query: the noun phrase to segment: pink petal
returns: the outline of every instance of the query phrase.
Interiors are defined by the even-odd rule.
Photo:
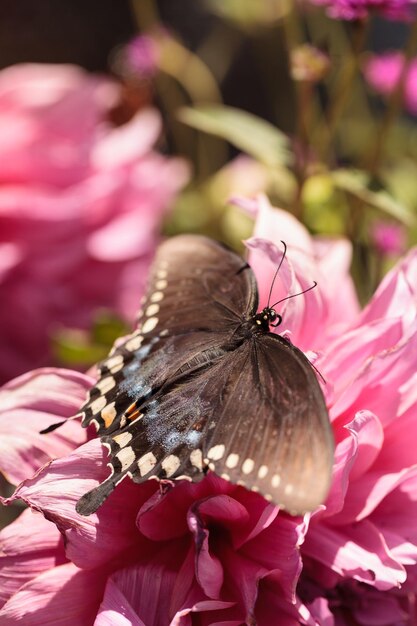
[[[24,255],[23,251],[20,246],[14,243],[0,243],[0,283],[7,277],[8,273],[18,265]]]
[[[215,599],[219,599],[221,588],[223,584],[223,569],[220,560],[210,551],[209,542],[209,531],[204,527],[204,523],[200,516],[198,503],[188,515],[188,524],[191,531],[194,535],[196,554],[196,577],[199,584],[206,595],[210,598]],[[222,496],[216,498],[211,498],[210,501],[215,500],[219,500]],[[229,499],[232,506],[233,506],[233,500]],[[207,501],[202,503],[207,504]]]
[[[350,415],[355,412],[364,408],[363,404],[355,404],[359,395],[364,389],[368,394],[367,409],[373,411],[381,420],[381,415],[377,408],[369,405],[369,391],[367,385],[370,372],[376,380],[382,369],[385,369],[391,361],[393,350],[403,338],[401,321],[395,319],[377,321],[368,326],[348,332],[334,341],[327,347],[328,353],[332,355],[331,359],[320,359],[317,364],[325,379],[332,381],[333,387],[327,399],[331,407],[331,413],[334,418],[348,410]]]
[[[12,626],[23,623],[28,626],[91,626],[97,612],[104,589],[105,575],[97,570],[79,570],[73,563],[68,563],[49,570],[24,585],[3,607],[0,611],[0,623],[4,626]]]
[[[354,429],[350,429],[350,436],[342,440],[336,447],[334,458],[333,473],[330,491],[324,507],[313,514],[313,520],[319,519],[324,516],[326,517],[336,514],[343,509],[347,488],[348,490],[350,472],[357,455],[358,445],[358,439]]]
[[[354,419],[350,424],[345,427],[354,432],[358,435],[358,450],[355,461],[352,467],[350,478],[352,481],[357,479],[366,473],[372,466],[380,452],[384,442],[384,432],[381,424],[379,420],[374,414],[369,411],[361,411],[356,414]]]
[[[134,160],[143,156],[150,150],[156,141],[161,130],[161,120],[159,115],[155,109],[148,109],[141,111],[132,118],[128,123],[113,129],[95,146],[91,157],[93,167],[99,171],[129,164]]]
[[[127,600],[124,594],[116,583],[110,578],[107,582],[103,600],[96,618],[94,622],[94,626],[147,626],[138,616]]]
[[[18,591],[21,586],[43,572],[57,565],[65,562],[65,554],[61,535],[53,523],[46,521],[42,515],[33,513],[28,508],[12,523],[3,529],[0,533],[0,607]]]
[[[390,554],[382,535],[371,522],[365,520],[356,524],[347,525],[339,529],[323,525],[311,526],[302,551],[308,556],[328,567],[342,576],[347,576],[372,585],[381,590],[386,590],[394,587],[398,587],[406,580],[406,574],[402,565]]]
[[[87,434],[78,421],[72,420],[55,431],[44,435],[38,431],[76,414],[85,399],[87,391],[93,383],[93,379],[73,371],[60,369],[46,368],[31,372],[9,382],[0,391],[0,467],[10,482],[18,483],[30,476],[44,464],[52,459],[66,454],[86,440]]]
[[[158,487],[153,480],[137,486],[130,480],[123,481],[100,508],[97,513],[87,517],[79,516],[75,510],[75,504],[82,495],[94,487],[108,475],[104,452],[99,441],[95,439],[82,446],[68,456],[53,462],[38,473],[36,477],[21,484],[17,489],[11,500],[20,498],[35,510],[40,511],[50,520],[56,524],[66,538],[66,551],[68,558],[80,567],[91,568],[100,566],[129,549],[133,559],[132,547],[139,549],[141,539],[134,524],[137,510]]]
[[[412,470],[405,469],[397,473],[387,474],[383,474],[374,471],[368,473],[359,480],[351,483],[346,496],[344,509],[339,514],[332,517],[332,523],[337,524],[347,524],[364,519],[370,515],[386,496],[392,492],[399,485],[406,480]]]
[[[394,489],[390,492],[373,512],[371,518],[374,524],[381,529],[393,555],[404,564],[415,564],[417,557],[417,467],[415,466],[404,473],[403,478]]]
[[[306,228],[293,216],[287,211],[275,208],[271,206],[266,196],[261,194],[257,197],[258,209],[258,213],[253,235],[256,237],[267,239],[277,244],[280,240],[284,240],[288,245],[303,251],[308,255],[313,253],[312,244],[312,240]]]
[[[225,573],[225,578],[226,584],[223,592],[228,600],[235,600],[247,618],[254,613],[256,601],[258,596],[258,584],[261,579],[270,572],[264,566],[233,551],[227,544],[222,545],[222,563]]]
[[[385,276],[372,299],[361,315],[360,322],[361,325],[367,324],[378,319],[398,318],[403,320],[407,324],[414,320],[416,316],[416,302],[415,298],[416,294],[417,276],[417,249],[414,249]]]
[[[359,315],[360,308],[355,288],[350,272],[350,268],[352,256],[352,245],[347,239],[329,240],[322,238],[314,240],[315,255],[321,276],[325,277],[325,295],[329,304],[326,321],[327,331],[336,336],[348,325],[352,325]]]
[[[269,571],[280,571],[279,580],[283,596],[290,602],[295,601],[295,590],[302,568],[299,547],[304,540],[305,532],[304,523],[299,519],[281,513],[263,532],[242,546],[240,554],[261,565]]]
[[[183,536],[189,533],[189,529],[187,525],[187,511],[198,500],[202,500],[211,496],[215,495],[246,491],[217,476],[213,473],[209,473],[202,481],[196,484],[191,484],[187,481],[177,483],[166,493],[162,495],[158,492],[144,504],[138,515],[138,527],[143,534],[153,540],[165,540]],[[170,524],[166,525],[166,519],[170,519]]]

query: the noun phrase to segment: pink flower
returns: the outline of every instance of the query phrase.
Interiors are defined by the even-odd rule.
[[[260,496],[212,475],[196,486],[184,481],[172,488],[168,485],[161,489],[154,480],[139,486],[130,481],[122,483],[95,515],[83,519],[75,511],[76,500],[106,474],[105,455],[97,438],[77,448],[86,434],[78,422],[70,421],[63,429],[45,436],[43,446],[36,431],[75,412],[92,379],[64,370],[39,370],[8,383],[2,392],[7,408],[0,420],[0,426],[8,427],[9,441],[2,451],[1,461],[10,481],[15,483],[36,473],[22,482],[11,499],[20,498],[34,511],[42,512],[44,518],[27,510],[0,534],[0,574],[4,581],[1,594],[0,623],[11,626],[23,618],[26,625],[56,623],[59,617],[63,625],[116,624],[192,624],[191,613],[198,613],[201,625],[226,622],[236,626],[256,615],[265,626],[278,616],[284,626],[296,625],[295,586],[301,567],[298,545],[303,541],[305,525],[301,519],[281,514]],[[72,430],[74,451],[67,454],[63,443]],[[39,466],[49,458],[49,462],[39,471]],[[26,425],[27,437],[21,423]]]
[[[28,512],[0,535],[6,549],[0,562],[6,582],[0,622],[10,626],[23,618],[27,625],[53,623],[65,600],[72,612],[64,624],[208,625],[256,623],[260,626],[305,624],[325,626],[354,624],[400,624],[411,615],[417,572],[417,453],[414,445],[417,429],[416,373],[417,369],[417,250],[412,251],[385,279],[369,305],[360,313],[348,272],[350,248],[346,241],[325,241],[312,238],[292,216],[273,208],[261,197],[244,205],[257,215],[254,236],[248,243],[253,267],[257,274],[263,307],[277,262],[282,256],[281,238],[288,243],[288,253],[271,295],[274,302],[318,281],[318,287],[306,295],[288,300],[276,307],[284,316],[286,336],[309,352],[327,382],[324,388],[336,439],[333,485],[326,503],[304,519],[290,517],[257,495],[210,474],[200,484],[167,484],[122,482],[95,514],[85,519],[74,512],[77,499],[107,476],[106,454],[96,438],[77,447],[84,432],[75,420],[64,426],[73,428],[73,451],[54,451],[55,441],[41,447],[42,457],[32,454],[36,420],[30,409],[42,399],[42,426],[74,413],[91,379],[65,371],[46,370],[28,375],[6,385],[8,406],[0,420],[9,428],[9,440],[0,458],[11,482],[22,481],[10,501],[20,498],[47,519],[36,527],[37,543],[31,541],[32,515]],[[26,439],[18,421],[26,419],[31,431]],[[58,539],[55,527],[63,534],[65,550]],[[24,473],[13,474],[25,459]],[[48,456],[57,458],[40,468]],[[68,384],[67,404],[62,402]],[[59,430],[44,437],[59,436]]]
[[[134,38],[126,45],[123,51],[126,72],[133,74],[140,78],[152,78],[156,74],[159,54],[157,44],[155,39],[148,35],[142,35]]]
[[[0,148],[0,296],[7,306],[0,307],[0,325],[5,330],[0,341],[0,379],[5,380],[34,366],[51,362],[50,346],[51,334],[61,326],[87,330],[98,308],[108,308],[129,321],[133,320],[152,254],[157,243],[161,220],[177,191],[185,182],[187,173],[184,163],[175,159],[167,159],[151,150],[161,130],[160,118],[156,110],[144,110],[123,127],[115,128],[105,119],[118,96],[118,87],[109,81],[89,75],[77,68],[69,66],[21,65],[0,71],[0,129],[2,137]]]
[[[380,221],[382,222],[376,222],[371,230],[371,236],[374,244],[378,252],[384,255],[395,256],[404,253],[406,244],[406,233],[404,227],[399,224],[389,223]]]
[[[366,79],[372,88],[378,93],[385,96],[391,94],[398,84],[404,67],[404,55],[400,52],[389,52],[384,54],[372,56],[366,63],[364,67],[364,74]],[[413,58],[409,63],[406,72],[404,87],[404,104],[408,111],[413,115],[417,115],[417,58]]]
[[[311,0],[314,4],[326,6],[328,15],[332,18],[346,20],[354,20],[363,19],[372,13],[378,13],[388,19],[408,21],[413,18],[414,10],[415,0]]]
[[[417,365],[417,248],[413,251],[388,274],[367,307],[359,315],[353,311],[350,290],[346,288],[348,278],[336,271],[337,283],[331,279],[336,267],[327,263],[328,279],[320,280],[319,267],[314,268],[314,242],[305,238],[306,232],[287,214],[270,208],[262,197],[253,208],[259,209],[255,232],[262,237],[268,236],[275,242],[283,238],[289,242],[289,260],[295,269],[293,241],[303,249],[296,255],[311,255],[302,274],[311,280],[307,269],[315,271],[319,287],[315,305],[310,294],[290,300],[295,308],[284,318],[291,329],[291,338],[296,345],[313,346],[318,355],[315,365],[327,381],[324,389],[336,440],[335,462],[332,489],[325,505],[313,514],[302,549],[304,568],[300,591],[305,601],[314,599],[311,619],[319,614],[319,624],[350,623],[341,619],[340,614],[353,613],[359,625],[399,623],[404,610],[410,611],[407,598],[411,589],[414,598],[417,556],[417,454],[414,444],[417,419],[416,371]],[[335,304],[334,299],[346,305],[349,315],[340,314],[338,334],[325,326]],[[270,246],[264,255],[263,267],[255,265],[259,276],[272,273],[276,263],[276,250]],[[282,287],[278,285],[272,299],[280,297]],[[293,224],[293,239],[289,237],[288,221]],[[377,599],[384,592],[384,601]]]

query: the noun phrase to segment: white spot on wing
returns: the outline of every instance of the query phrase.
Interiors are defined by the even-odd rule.
[[[165,279],[167,277],[167,273],[168,274],[166,269],[161,269],[157,271],[156,275],[158,279]]]
[[[238,464],[239,460],[239,455],[237,454],[232,454],[234,453],[230,454],[229,454],[226,460],[226,468],[227,466],[230,470],[231,469],[235,468]]]
[[[125,432],[114,436],[113,439],[121,448],[126,446],[132,439],[132,434],[128,432]]]
[[[139,471],[141,476],[148,474],[155,466],[157,462],[155,455],[151,452],[149,452],[144,455],[138,460],[138,465]]]
[[[268,467],[264,465],[261,465],[258,471],[258,478],[262,479],[265,478],[268,473]]]
[[[163,469],[165,470],[167,477],[169,477],[173,475],[180,465],[180,460],[177,456],[173,455],[170,455],[164,459],[161,464]]]
[[[130,340],[129,339],[125,345],[125,347],[127,350],[132,352],[139,349],[141,346],[143,341],[143,337],[141,335],[133,336]]]
[[[145,313],[146,316],[149,317],[155,316],[159,311],[160,307],[159,308],[159,304],[154,303],[154,304],[149,305],[146,310]]]
[[[148,319],[147,319],[143,325],[142,327],[142,331],[143,333],[147,333],[153,330],[156,326],[158,322],[158,318],[156,317],[152,317]]]
[[[161,291],[155,291],[150,297],[150,302],[155,303],[161,302],[163,300],[164,296],[163,292]]]
[[[250,474],[253,470],[255,465],[253,460],[249,458],[247,459],[246,459],[242,465],[242,472],[245,474]]]
[[[104,394],[105,394],[113,388],[116,384],[116,383],[115,379],[111,376],[106,376],[97,382],[96,387]]]
[[[271,483],[274,488],[278,488],[280,484],[281,480],[280,476],[276,474],[272,476]]]
[[[291,484],[287,484],[284,490],[284,491],[286,495],[290,495],[294,490],[294,486]]]
[[[109,369],[111,373],[115,373],[121,369],[122,369],[124,362],[123,356],[120,353],[104,362],[104,365]]]
[[[119,460],[121,464],[121,470],[124,471],[128,469],[135,461],[135,453],[131,447],[126,447],[122,449],[115,455]]]
[[[168,280],[162,279],[156,282],[155,286],[157,290],[162,290],[166,288],[168,284],[167,281]]]
[[[106,398],[104,396],[100,396],[99,398],[94,401],[90,404],[90,408],[93,413],[98,413],[106,406],[107,402]]]
[[[214,446],[208,451],[207,456],[210,459],[215,461],[220,460],[223,456],[225,452],[225,447],[223,444],[219,444]]]
[[[194,449],[190,454],[190,461],[192,465],[200,470],[204,469],[203,468],[203,462],[202,451],[199,449]]]

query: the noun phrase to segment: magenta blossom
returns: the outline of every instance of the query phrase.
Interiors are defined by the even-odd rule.
[[[161,130],[160,118],[156,110],[144,110],[123,127],[113,128],[106,119],[118,96],[118,87],[109,81],[89,75],[77,68],[69,66],[21,65],[0,71],[0,239],[0,298],[7,306],[0,307],[0,326],[4,331],[0,343],[0,380],[5,380],[32,367],[51,362],[50,345],[51,336],[60,326],[87,330],[97,309],[108,308],[129,321],[133,320],[146,277],[148,266],[157,242],[161,221],[176,193],[186,180],[187,172],[183,161],[165,158],[151,150]]]
[[[142,35],[134,38],[125,46],[123,53],[125,64],[125,71],[139,78],[146,79],[150,79],[154,77],[158,68],[159,52],[156,40],[148,35]]]
[[[310,0],[315,4],[327,7],[327,14],[332,18],[353,21],[367,18],[369,14],[375,13],[380,14],[387,19],[408,21],[413,18],[416,0]]]
[[[267,626],[277,617],[284,626],[295,626],[297,614],[295,587],[301,568],[299,549],[306,527],[302,519],[280,514],[277,508],[258,495],[211,475],[196,486],[184,481],[174,487],[168,482],[161,488],[153,480],[139,486],[129,481],[122,483],[97,513],[86,519],[74,512],[77,499],[106,475],[105,455],[97,438],[77,448],[86,435],[79,422],[71,421],[64,427],[72,429],[74,451],[66,455],[65,444],[69,431],[41,437],[36,431],[75,412],[92,381],[83,375],[62,370],[38,370],[6,385],[0,398],[8,403],[0,419],[10,436],[1,458],[9,480],[17,484],[25,476],[34,476],[23,481],[12,498],[22,498],[37,515],[28,510],[0,534],[0,578],[4,583],[1,594],[0,624],[11,625],[23,620],[27,626],[52,624],[79,625],[131,624],[152,626],[194,624],[191,614],[198,613],[199,624],[226,623],[237,626],[252,618]],[[38,470],[49,457],[49,462]]]
[[[406,232],[404,227],[399,224],[389,223],[380,221],[374,224],[371,230],[371,237],[377,251],[382,255],[397,256],[404,253],[406,245]]]
[[[364,67],[364,74],[367,81],[376,92],[384,96],[391,94],[398,84],[404,67],[404,55],[400,52],[389,52],[381,55],[376,55],[369,58]],[[417,57],[409,61],[406,71],[404,86],[404,103],[407,110],[413,115],[417,115]]]
[[[304,257],[311,257],[304,267],[303,278],[315,271],[319,284],[316,308],[310,298],[294,298],[289,319],[285,310],[285,318],[295,344],[314,348],[317,356],[315,365],[327,381],[324,389],[335,436],[336,444],[333,484],[326,504],[312,516],[302,550],[304,569],[299,591],[311,610],[311,619],[317,619],[319,624],[349,624],[349,614],[359,624],[401,624],[405,610],[410,613],[410,602],[414,601],[417,555],[417,469],[417,452],[413,444],[417,421],[416,371],[417,365],[417,249],[412,251],[384,280],[368,306],[359,314],[354,313],[349,277],[334,279],[335,266],[327,265],[328,278],[315,263],[315,241],[308,242],[304,229],[285,213],[270,208],[264,199],[260,198],[254,208],[258,210],[256,232],[260,237],[287,238],[288,222],[293,224],[293,241],[303,252],[289,248],[289,260],[293,267]],[[334,334],[326,325],[333,303],[327,296],[331,296],[347,308],[344,315],[340,308],[338,332]],[[263,271],[259,259],[258,277],[276,267],[276,252],[270,247],[265,249]],[[297,320],[302,312],[306,324],[297,327]],[[275,297],[280,296],[283,286],[278,284]]]
[[[319,281],[317,289],[276,307],[284,315],[283,333],[310,356],[326,380],[324,389],[336,439],[333,484],[327,502],[310,516],[294,519],[253,493],[210,474],[199,484],[148,481],[140,486],[124,480],[95,514],[85,518],[75,512],[75,501],[107,476],[106,455],[97,439],[78,445],[84,433],[76,420],[65,426],[75,428],[73,450],[54,451],[55,439],[38,455],[33,454],[32,433],[25,439],[18,417],[24,398],[26,421],[34,433],[37,415],[26,412],[42,398],[42,427],[74,412],[92,379],[59,370],[37,371],[7,385],[8,404],[3,417],[9,430],[9,441],[0,459],[11,483],[22,481],[11,500],[19,498],[45,517],[32,524],[33,513],[27,512],[0,535],[4,557],[0,557],[0,573],[6,581],[0,623],[9,626],[23,620],[28,626],[55,623],[89,625],[193,626],[257,624],[261,626],[307,624],[324,626],[401,624],[410,614],[415,592],[417,552],[417,455],[413,442],[417,424],[416,372],[417,368],[417,249],[388,274],[369,305],[360,313],[348,272],[350,249],[346,241],[315,240],[290,214],[272,208],[263,197],[245,205],[257,215],[254,236],[249,242],[251,261],[258,278],[263,307],[275,266],[282,255],[281,238],[288,243],[288,254],[272,293],[275,301]],[[25,459],[24,475],[12,473],[20,458]],[[66,404],[62,402],[65,386],[70,379]],[[45,465],[45,453],[55,460]],[[58,431],[44,437],[58,437]]]

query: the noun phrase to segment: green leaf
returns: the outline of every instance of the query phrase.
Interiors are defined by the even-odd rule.
[[[93,343],[104,345],[110,349],[116,339],[129,333],[130,331],[126,323],[121,320],[121,319],[111,312],[106,310],[100,310],[96,312],[93,324],[91,335],[91,339]]]
[[[369,176],[366,172],[355,170],[340,169],[330,173],[336,187],[354,196],[366,204],[381,211],[404,224],[410,226],[416,223],[416,217],[410,209],[392,197],[387,191],[383,189],[375,191],[370,188],[370,180]]]
[[[51,345],[53,352],[59,363],[68,367],[78,367],[87,368],[95,363],[104,359],[108,352],[108,347],[103,345],[96,344],[92,344],[88,333],[84,331],[63,328],[55,332],[52,338]]]
[[[249,113],[235,108],[217,105],[207,105],[194,108],[182,108],[179,113],[179,119],[189,126],[224,139],[267,166],[274,167],[291,164],[292,160],[289,141],[285,134],[268,122]]]

